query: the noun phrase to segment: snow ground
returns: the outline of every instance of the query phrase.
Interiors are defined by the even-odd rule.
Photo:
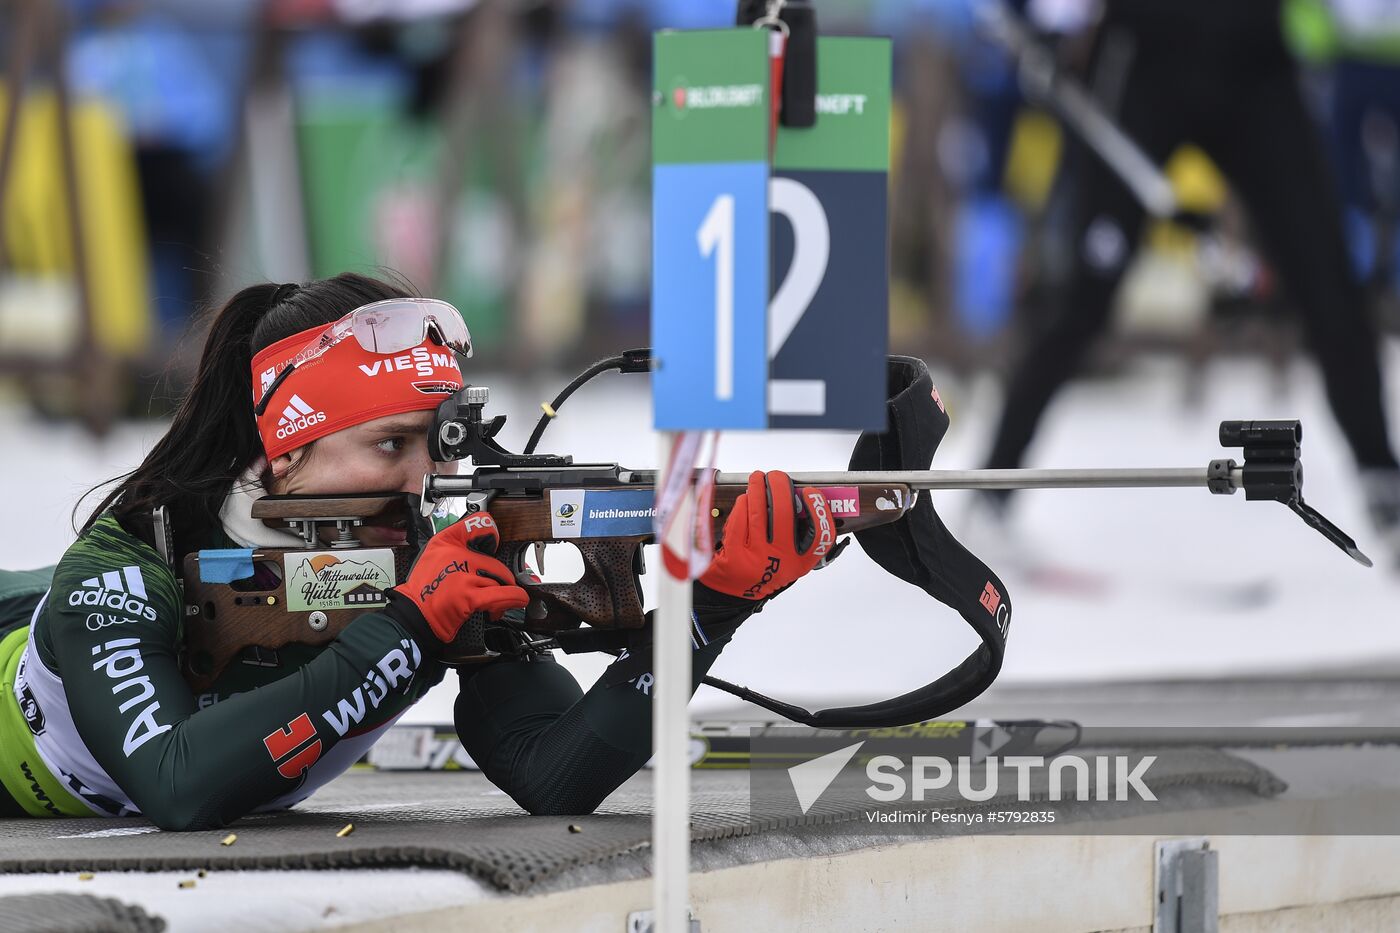
[[[332,928],[390,918],[398,914],[452,907],[464,908],[472,902],[502,896],[460,871],[399,869],[343,869],[332,871],[293,870],[271,871],[213,871],[200,878],[195,871],[99,872],[86,879],[74,873],[0,875],[0,897],[25,894],[58,893],[116,899],[127,904],[139,904],[149,913],[164,918],[174,933],[220,933],[233,929],[248,933],[275,933]],[[195,882],[193,887],[181,888],[181,883]]]
[[[1400,574],[1379,567],[1387,557],[1369,526],[1344,442],[1326,406],[1315,367],[1300,361],[1289,370],[1282,392],[1260,363],[1230,359],[1213,363],[1202,375],[1198,406],[1188,407],[1185,369],[1171,361],[1149,361],[1124,378],[1074,384],[1050,408],[1028,467],[1200,466],[1223,455],[1216,434],[1220,419],[1301,418],[1307,501],[1351,534],[1379,565],[1369,571],[1352,562],[1280,505],[1210,495],[1202,489],[1025,492],[1014,517],[1014,548],[1048,556],[1076,585],[1031,583],[991,551],[972,548],[1005,578],[1016,608],[1002,681],[1015,682],[1216,677],[1400,662]],[[803,581],[744,627],[712,672],[770,694],[820,704],[881,698],[923,683],[959,663],[976,645],[962,619],[907,584],[888,577],[853,546],[834,566]],[[0,542],[0,567],[25,568],[55,562],[72,538],[68,512],[87,485],[133,467],[164,426],[158,422],[125,424],[100,442],[71,426],[44,424],[12,405],[0,407],[0,480],[7,490],[5,514],[14,535]],[[572,398],[541,448],[638,467],[655,465],[648,392],[638,377],[608,376]],[[799,432],[781,437],[737,432],[723,437],[718,464],[722,470],[844,468],[855,436],[849,432]],[[934,374],[954,422],[934,467],[974,468],[986,447],[999,395],[991,380],[960,382]],[[533,424],[539,401],[554,395],[563,377],[472,377],[494,389],[492,411],[511,413],[502,441],[518,450]],[[405,722],[451,722],[451,680],[408,714]],[[956,533],[964,525],[970,494],[941,493],[935,502]],[[728,696],[703,687],[692,708],[701,718],[736,708]],[[561,578],[575,565],[564,545],[550,547],[547,579]],[[1400,376],[1390,378],[1391,436],[1400,438]],[[605,664],[602,656],[567,660],[586,684]],[[1386,347],[1389,373],[1400,374],[1400,341]]]

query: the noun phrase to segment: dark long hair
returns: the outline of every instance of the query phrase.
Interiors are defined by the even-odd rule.
[[[357,307],[374,301],[411,296],[408,288],[359,274],[344,273],[297,287],[266,284],[250,286],[237,293],[214,315],[191,389],[175,413],[170,428],[135,469],[104,498],[82,527],[84,533],[109,507],[128,530],[148,529],[150,513],[159,506],[167,506],[177,540],[185,540],[198,530],[217,526],[220,507],[236,479],[264,452],[253,413],[251,359],[259,350],[298,332],[335,321]]]

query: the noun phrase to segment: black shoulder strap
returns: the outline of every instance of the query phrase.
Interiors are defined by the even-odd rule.
[[[897,522],[855,533],[864,551],[889,573],[924,589],[930,596],[957,611],[980,636],[982,645],[954,669],[919,689],[874,704],[811,711],[708,676],[703,681],[799,723],[822,728],[890,727],[938,717],[969,702],[990,686],[1000,671],[1012,609],[1009,594],[1000,579],[952,536],[935,511],[929,493],[920,493],[913,508]],[[912,357],[890,357],[888,367],[888,429],[882,433],[864,432],[858,440],[849,463],[852,470],[900,471],[928,469],[950,422],[924,363]]]

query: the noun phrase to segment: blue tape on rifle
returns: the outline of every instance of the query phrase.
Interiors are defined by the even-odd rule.
[[[198,562],[200,570],[200,581],[204,583],[228,583],[249,578],[254,574],[253,556],[254,550],[249,548],[237,549],[207,549],[198,551]]]

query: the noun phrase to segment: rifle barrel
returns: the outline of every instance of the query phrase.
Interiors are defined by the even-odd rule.
[[[797,472],[789,474],[796,484],[824,486],[897,484],[925,490],[975,489],[998,490],[1046,488],[1130,488],[1207,486],[1207,470],[1194,468],[1150,468],[1146,469],[1044,469],[944,470],[880,472]],[[742,484],[747,482],[747,473],[720,473],[716,482],[723,484]],[[1243,469],[1234,468],[1230,478],[1232,487],[1239,488],[1243,481]]]
[[[979,489],[983,490],[1202,487],[1209,486],[1207,468],[1114,468],[1110,469],[1043,469],[795,472],[789,474],[796,484],[814,486],[901,485],[920,490]],[[466,494],[479,489],[498,488],[489,483],[480,484],[472,476],[431,475],[426,477],[425,496],[427,500]],[[625,486],[655,484],[655,472],[650,470],[622,470],[617,476]],[[746,485],[749,473],[720,472],[715,482],[725,485]],[[1231,490],[1243,488],[1243,468],[1237,466],[1230,470],[1229,482]],[[509,475],[527,475],[534,471],[527,468],[503,471]],[[545,470],[556,475],[569,467]],[[592,485],[586,479],[579,479],[578,486]]]

